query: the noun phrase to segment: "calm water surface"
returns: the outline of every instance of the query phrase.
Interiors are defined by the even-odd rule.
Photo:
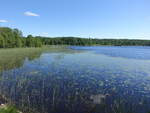
[[[101,47],[84,47],[73,46],[69,47],[60,49],[56,48],[53,50],[40,51],[37,55],[30,53],[31,54],[23,57],[23,58],[18,55],[11,59],[4,61],[0,59],[0,94],[8,98],[9,101],[14,104],[23,111],[27,113],[148,113],[150,110],[150,47],[113,47],[109,46]]]

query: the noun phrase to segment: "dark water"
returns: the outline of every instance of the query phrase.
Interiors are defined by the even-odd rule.
[[[16,64],[21,63],[16,67],[14,64],[14,69],[11,63],[6,62],[0,63],[0,66],[6,68],[0,68],[1,69],[0,86],[0,93],[6,96],[10,102],[15,104],[19,108],[27,113],[148,113],[150,110],[150,47],[86,47],[82,47],[72,46],[65,49],[64,48],[57,50],[58,49],[52,50],[39,52],[38,55],[31,54],[19,60],[19,56],[15,56],[17,57],[11,61]],[[10,63],[12,67],[8,69],[5,67],[10,67]],[[30,56],[36,56],[31,59]]]

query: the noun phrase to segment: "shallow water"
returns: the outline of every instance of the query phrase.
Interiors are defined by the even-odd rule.
[[[17,58],[12,59],[7,62],[7,60],[0,64],[1,68],[0,87],[0,93],[5,96],[20,109],[25,112],[40,113],[148,113],[150,110],[150,47],[134,47],[130,46],[126,47],[114,47],[110,46],[92,47],[70,46],[72,47],[64,48],[60,49],[56,48],[53,50],[40,51],[37,55],[32,54],[32,52],[28,55],[20,58],[19,55],[15,56]],[[32,59],[29,57],[33,56]]]

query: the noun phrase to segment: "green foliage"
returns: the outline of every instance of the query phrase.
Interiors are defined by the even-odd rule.
[[[42,45],[42,43],[40,39],[39,38],[35,38],[31,35],[28,35],[26,39],[26,45],[29,47],[41,47]]]
[[[12,106],[7,106],[9,107],[0,108],[0,113],[19,113],[19,112],[16,108]]]
[[[3,37],[1,35],[0,38],[0,48],[6,47],[5,46],[5,41]]]
[[[2,48],[6,48],[21,47],[22,46],[21,37],[20,38],[21,34],[21,33],[22,32],[17,29],[11,29],[6,27],[2,27],[1,29],[0,27],[0,47]]]
[[[47,38],[41,37],[41,39],[43,43],[43,44],[50,45],[58,45],[62,44],[69,45],[75,45],[84,46],[99,45],[105,45],[120,46],[150,46],[150,40],[137,40],[121,39],[98,39],[84,38],[68,37],[61,37],[51,38]]]
[[[0,48],[15,48],[20,47],[18,48],[23,47],[41,47],[42,45],[42,43],[40,39],[39,38],[35,38],[30,35],[26,38],[25,39],[22,35],[22,32],[17,29],[13,29],[5,27],[0,27]]]
[[[41,36],[34,37],[31,35],[26,36],[28,37],[23,37],[22,34],[22,32],[17,29],[13,29],[5,27],[0,27],[0,48],[8,48],[25,47],[41,47],[43,45],[76,45],[83,46],[100,45],[104,45],[121,46],[150,46],[150,40],[138,40],[120,39],[95,39],[87,38],[69,37],[52,37],[54,38],[48,37],[39,37]]]

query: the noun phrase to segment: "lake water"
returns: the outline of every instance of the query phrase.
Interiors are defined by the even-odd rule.
[[[50,49],[45,50],[34,53],[30,52],[27,56],[25,53],[24,57],[20,57],[21,54],[19,53],[12,58],[9,58],[9,54],[14,54],[9,52],[7,56],[0,54],[1,59],[8,57],[9,60],[0,60],[0,94],[5,96],[10,102],[14,104],[23,111],[27,113],[146,113],[150,112],[150,47],[140,47],[136,46],[132,47],[128,46],[116,47],[109,46],[91,47],[72,46],[70,47],[57,47],[52,50]]]

